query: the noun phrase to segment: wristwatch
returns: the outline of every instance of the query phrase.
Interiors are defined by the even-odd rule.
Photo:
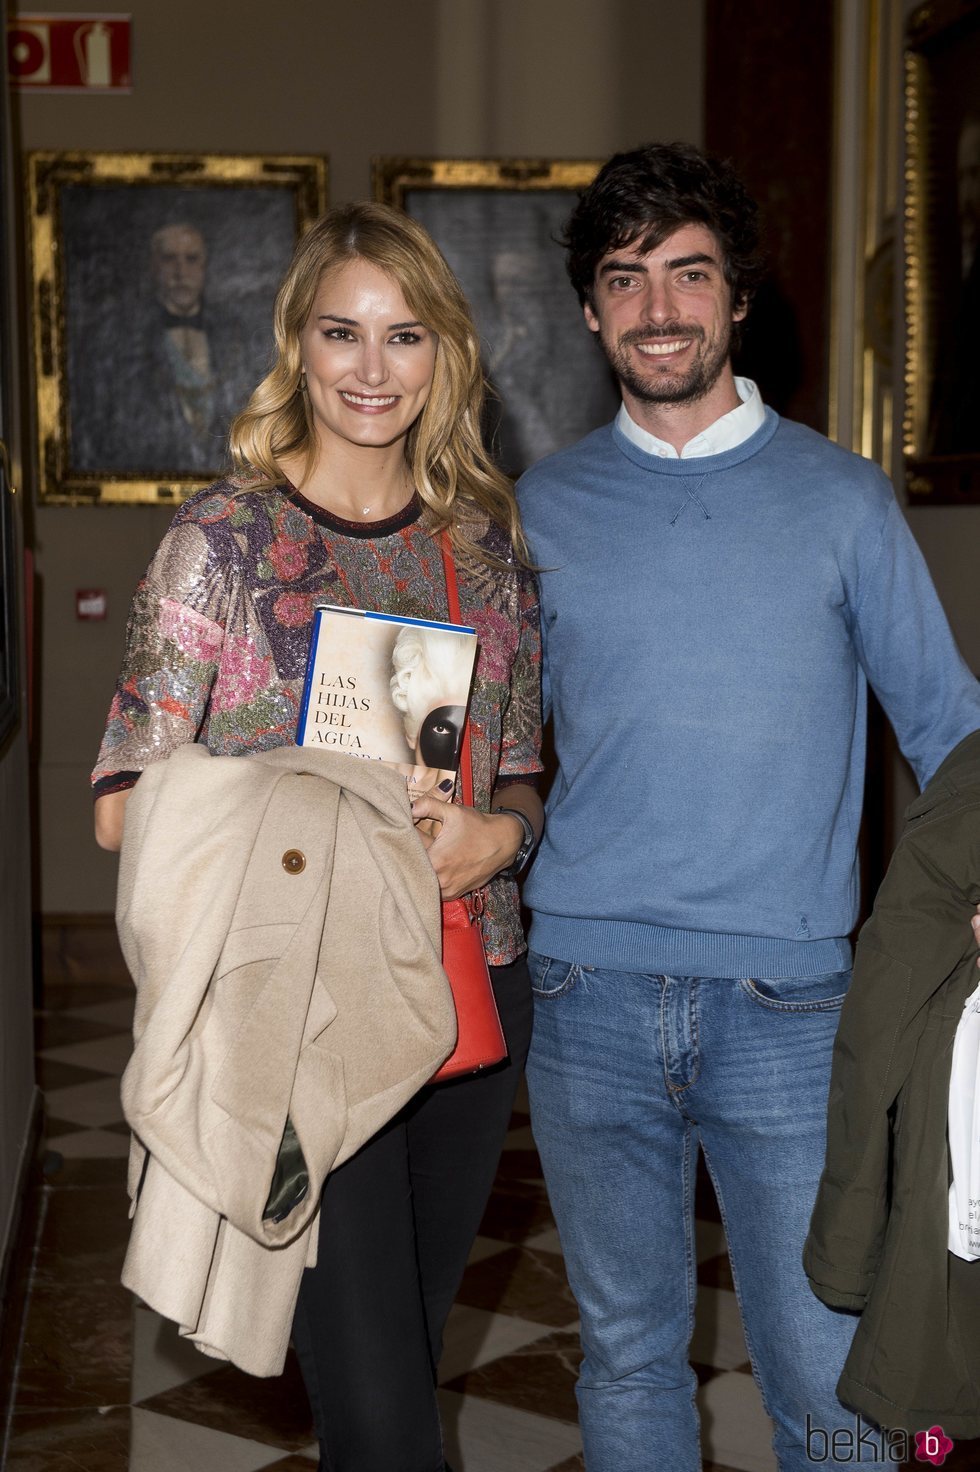
[[[535,849],[537,841],[533,827],[529,819],[521,810],[505,807],[497,807],[492,811],[496,814],[508,814],[518,819],[522,827],[524,835],[515,857],[508,866],[498,871],[498,877],[513,879],[519,876],[527,866]]]

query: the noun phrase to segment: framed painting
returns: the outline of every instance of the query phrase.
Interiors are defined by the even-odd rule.
[[[326,206],[327,164],[320,157],[36,152],[28,154],[33,350],[36,405],[37,484],[41,501],[74,504],[179,501],[214,478],[227,466],[227,427],[271,364],[273,302],[298,237]]]
[[[600,161],[494,160],[444,160],[417,158],[378,158],[373,161],[374,198],[401,208],[427,228],[444,253],[469,299],[482,341],[484,369],[492,391],[487,431],[494,454],[506,474],[517,475],[543,456],[569,444],[613,417],[620,401],[610,369],[582,318],[582,313],[566,275],[560,236],[581,192],[599,169]]]
[[[932,0],[913,11],[906,30],[906,167],[905,262],[906,324],[904,450],[909,501],[921,504],[980,503],[980,356],[976,350],[980,327],[980,0]]]

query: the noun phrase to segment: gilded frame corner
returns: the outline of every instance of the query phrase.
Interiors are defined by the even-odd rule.
[[[66,278],[72,259],[86,259],[82,241],[65,237],[64,190],[74,188],[74,199],[85,200],[85,191],[105,191],[90,197],[93,212],[97,203],[111,200],[118,213],[121,201],[130,199],[145,216],[155,199],[186,200],[189,209],[205,200],[200,191],[222,191],[232,209],[260,189],[282,191],[287,203],[279,212],[283,221],[291,219],[291,240],[280,243],[290,247],[327,205],[328,160],[319,156],[35,151],[26,155],[30,273],[30,307],[35,416],[34,467],[38,499],[44,503],[76,506],[102,504],[176,504],[210,482],[222,467],[182,468],[162,463],[133,469],[99,464],[98,434],[92,452],[80,455],[73,436],[83,375],[79,371],[73,384],[73,315]],[[106,310],[116,310],[117,302],[107,294]],[[243,240],[242,262],[251,243]],[[97,376],[103,364],[92,363]]]
[[[958,406],[967,397],[974,398],[975,379],[965,380],[961,372],[961,336],[978,323],[974,309],[980,302],[980,239],[968,266],[960,191],[960,150],[967,124],[980,118],[980,110],[972,103],[969,77],[980,75],[980,0],[929,0],[910,14],[905,34],[905,137],[904,270],[905,332],[903,446],[908,499],[912,505],[980,504],[980,408],[973,404],[971,433]],[[966,350],[976,357],[976,337]]]
[[[376,200],[404,210],[406,195],[412,189],[477,189],[530,191],[545,190],[584,190],[591,182],[601,165],[602,160],[549,160],[538,158],[441,159],[416,157],[374,157],[372,161],[372,193]]]

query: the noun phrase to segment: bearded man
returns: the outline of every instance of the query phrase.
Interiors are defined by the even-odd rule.
[[[619,380],[623,403],[615,421],[528,471],[517,491],[532,554],[540,571],[546,706],[553,714],[558,773],[548,801],[545,837],[526,888],[536,1017],[528,1070],[534,1130],[581,1319],[584,1359],[577,1391],[588,1472],[696,1472],[700,1465],[694,1372],[688,1362],[695,1294],[694,1192],[696,1155],[702,1150],[721,1206],[752,1364],[772,1419],[779,1472],[805,1472],[814,1443],[834,1468],[854,1462],[855,1422],[834,1393],[855,1321],[818,1303],[804,1277],[800,1257],[822,1166],[832,1041],[849,974],[858,896],[856,847],[864,777],[867,682],[871,682],[921,783],[980,722],[980,689],[958,653],[923,561],[880,468],[781,418],[731,369],[732,332],[745,316],[760,272],[756,206],[730,169],[686,145],[653,145],[613,157],[582,198],[567,228],[568,268],[586,317]],[[863,1465],[886,1466],[864,1442]]]

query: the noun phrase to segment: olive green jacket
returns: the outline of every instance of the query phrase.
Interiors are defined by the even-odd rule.
[[[980,1437],[980,1262],[967,1263],[947,1251],[949,1174],[946,1126],[952,1043],[965,1000],[980,982],[970,920],[980,896],[980,731],[958,744],[906,815],[905,828],[857,948],[852,986],[844,1005],[835,1047],[829,1106],[827,1159],[804,1252],[804,1267],[816,1296],[831,1307],[863,1311],[837,1390],[842,1401],[882,1427],[913,1431],[939,1424],[953,1437]]]

